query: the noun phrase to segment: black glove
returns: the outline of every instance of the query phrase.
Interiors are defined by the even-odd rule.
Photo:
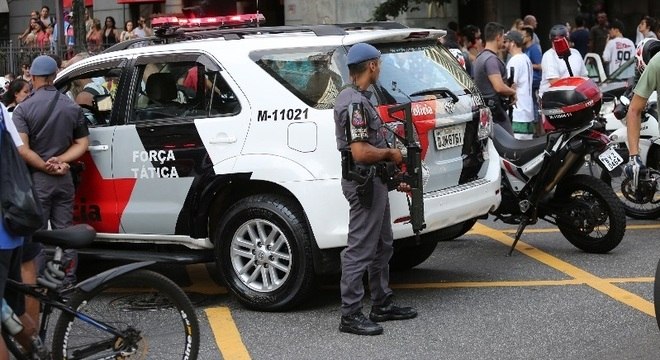
[[[642,161],[639,155],[631,155],[628,163],[624,168],[624,173],[627,178],[632,180],[633,184],[633,189],[636,190],[638,186],[640,176],[645,177],[647,172],[647,168]]]

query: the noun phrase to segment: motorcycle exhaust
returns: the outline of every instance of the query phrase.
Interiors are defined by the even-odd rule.
[[[571,151],[568,151],[563,163],[552,180],[548,183],[544,189],[546,193],[550,192],[557,184],[566,174],[580,157],[579,155]]]

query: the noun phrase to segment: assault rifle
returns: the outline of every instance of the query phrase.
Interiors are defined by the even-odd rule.
[[[410,186],[411,190],[407,197],[410,216],[410,221],[413,231],[417,237],[426,226],[424,213],[423,190],[423,179],[421,157],[421,148],[414,136],[415,129],[413,125],[412,118],[411,103],[408,102],[404,104],[391,107],[387,109],[389,117],[402,122],[404,126],[405,138],[393,131],[393,133],[403,144],[406,148],[406,154],[404,154],[404,163],[405,167],[399,175],[393,177],[390,181],[395,183],[404,182]],[[404,113],[402,118],[395,116],[400,112]]]

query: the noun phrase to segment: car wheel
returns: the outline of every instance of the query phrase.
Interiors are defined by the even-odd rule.
[[[434,251],[437,245],[437,241],[427,241],[415,246],[395,247],[392,257],[389,263],[391,270],[399,271],[408,270],[422,263],[430,257]],[[414,241],[412,238],[410,241]]]
[[[239,201],[227,211],[215,232],[216,264],[231,292],[248,308],[264,311],[276,311],[289,309],[305,299],[312,290],[314,274],[312,258],[311,237],[303,212],[295,201],[279,195],[260,194],[247,197]]]
[[[447,228],[441,229],[424,235],[434,236],[438,241],[448,241],[453,240],[462,236],[469,231],[470,231],[477,221],[477,218],[473,218],[465,221],[454,225]]]

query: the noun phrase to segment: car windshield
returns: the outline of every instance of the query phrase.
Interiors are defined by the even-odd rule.
[[[455,58],[449,51],[433,42],[426,42],[422,43],[400,43],[389,45],[379,46],[381,54],[380,90],[384,92],[387,99],[392,103],[401,103],[409,101],[409,97],[432,95],[445,95],[451,93],[457,96],[477,92],[469,76],[458,63]]]

